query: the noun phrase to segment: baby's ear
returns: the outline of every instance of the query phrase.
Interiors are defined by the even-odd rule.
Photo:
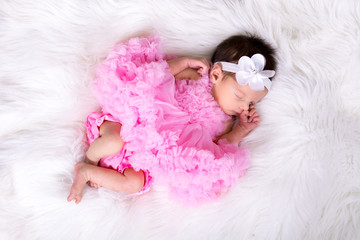
[[[210,79],[213,84],[215,84],[221,81],[223,77],[223,72],[220,64],[215,64],[211,70],[210,73]]]

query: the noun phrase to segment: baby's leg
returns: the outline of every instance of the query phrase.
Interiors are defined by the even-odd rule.
[[[124,169],[124,175],[114,170],[100,167],[89,164],[82,162],[78,162],[75,167],[75,176],[74,181],[71,188],[70,193],[67,199],[69,201],[75,200],[75,203],[80,203],[82,196],[82,191],[86,183],[86,182],[90,181],[98,185],[118,192],[131,193],[135,193],[141,191],[144,185],[145,181],[145,177],[143,172],[141,171],[136,172],[134,169],[130,168]]]
[[[92,142],[86,154],[86,162],[94,165],[98,165],[99,160],[104,157],[113,155],[119,152],[124,147],[124,142],[120,136],[121,127],[122,125],[117,122],[105,121],[100,127],[100,136]]]

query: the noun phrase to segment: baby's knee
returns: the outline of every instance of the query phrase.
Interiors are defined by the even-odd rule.
[[[106,136],[106,147],[110,154],[113,155],[119,152],[120,152],[124,145],[124,142],[120,136],[121,135],[114,134],[112,135]]]
[[[134,169],[130,168],[129,168],[124,171],[124,174],[127,178],[127,182],[128,192],[131,193],[135,193],[139,192],[143,189],[145,182],[145,176],[143,171],[135,171]]]

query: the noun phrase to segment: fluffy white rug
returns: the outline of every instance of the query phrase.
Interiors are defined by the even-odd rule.
[[[0,239],[208,239],[360,239],[360,15],[360,6],[357,0],[316,0],[292,1],[286,0],[168,1],[164,0],[140,1],[101,0],[25,1],[2,0],[0,7]],[[217,44],[228,36],[245,32],[254,33],[266,39],[278,49],[279,68],[271,92],[258,107],[263,122],[246,140],[252,153],[252,165],[246,176],[239,180],[237,185],[215,203],[195,208],[185,208],[169,199],[165,188],[155,185],[148,194],[133,198],[106,190],[85,188],[84,197],[79,206],[66,201],[73,177],[73,164],[83,159],[86,146],[84,121],[88,113],[99,108],[91,93],[91,85],[96,67],[116,42],[149,33],[158,33],[165,43],[165,51],[172,54],[209,57]]]

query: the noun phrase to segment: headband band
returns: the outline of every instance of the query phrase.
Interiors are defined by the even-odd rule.
[[[236,80],[240,85],[244,85],[248,84],[251,89],[257,91],[263,91],[265,86],[269,91],[271,87],[271,82],[269,78],[275,75],[275,70],[263,70],[266,62],[265,57],[261,54],[257,53],[250,58],[247,56],[243,56],[239,59],[238,64],[226,62],[217,62],[214,64],[221,64],[222,70],[234,73],[236,73]]]

